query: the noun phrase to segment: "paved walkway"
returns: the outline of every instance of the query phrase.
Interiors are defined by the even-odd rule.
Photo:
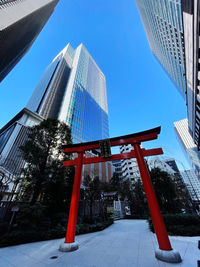
[[[167,266],[197,267],[197,260],[200,260],[200,250],[198,250],[198,241],[200,237],[170,237],[172,247],[180,252],[183,262],[179,264],[171,264],[162,262],[156,259],[154,255],[154,251],[157,246],[155,235],[151,233],[145,220],[121,220],[115,222],[113,225],[103,231],[94,233],[77,236],[76,240],[81,245],[77,251],[63,253],[58,251],[59,244],[64,241],[61,239],[39,242],[16,246],[9,247],[0,249],[0,267],[41,267],[45,266],[66,267],[128,267],[134,266],[141,267],[169,267]],[[58,256],[54,259],[51,259],[52,256]]]

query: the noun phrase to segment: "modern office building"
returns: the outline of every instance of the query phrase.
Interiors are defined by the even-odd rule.
[[[16,170],[20,170],[24,163],[20,157],[19,146],[25,142],[28,130],[27,126],[31,126],[37,124],[42,120],[48,118],[55,118],[66,123],[72,130],[72,138],[74,143],[84,142],[109,138],[107,101],[106,88],[106,81],[104,75],[86,49],[82,44],[75,49],[68,44],[58,55],[47,68],[44,73],[26,107],[0,130],[0,166],[6,170],[12,171],[12,167]],[[83,176],[89,174],[92,176],[97,176],[104,181],[108,181],[111,177],[111,163],[100,163],[98,164],[85,165],[83,169]],[[99,151],[91,151],[90,156],[94,156]],[[13,164],[6,164],[12,160]]]
[[[22,110],[11,120],[2,128],[0,130],[0,164],[1,168],[2,166],[6,168],[10,173],[14,173],[18,174],[20,170],[21,167],[23,167],[23,163],[20,156],[19,146],[23,144],[26,139],[28,131],[28,127],[30,127],[40,123],[43,119],[35,113],[34,113],[30,111],[25,108]]]
[[[200,33],[200,2],[197,0],[184,0],[182,5],[183,7],[183,23],[184,35],[185,57],[186,79],[187,88],[186,103],[187,107],[188,127],[190,133],[196,145],[198,150],[200,149],[200,65],[199,61],[200,57],[200,39],[199,41]]]
[[[28,109],[45,118],[56,118],[67,123],[67,125],[71,127],[73,140],[73,143],[104,139],[109,137],[107,100],[106,89],[106,81],[104,75],[84,46],[82,44],[77,47],[77,49],[73,49],[69,43],[55,58],[45,71],[26,107]]]
[[[137,162],[137,160],[133,158],[125,160],[121,160],[122,172],[123,181],[127,181],[128,179],[133,185],[139,179],[141,178],[139,168]],[[125,145],[120,147],[120,153],[124,153],[129,152],[134,149],[133,148],[132,145],[128,144],[130,145]]]
[[[44,119],[37,114],[30,111],[24,108],[12,119],[2,128],[0,130],[0,193],[0,197],[4,195],[3,200],[12,199],[16,191],[19,184],[17,180],[20,176],[21,168],[23,168],[25,164],[24,160],[23,160],[20,152],[19,147],[22,146],[27,139],[28,132],[30,127],[40,123]],[[4,194],[2,194],[3,190]]]
[[[183,41],[183,30],[181,5],[181,1],[161,0],[157,1],[151,0],[136,0],[136,1],[140,14],[145,30],[150,47],[153,54],[154,54],[175,84],[183,96],[185,97],[186,88],[185,79],[185,61]]]
[[[165,159],[164,162],[170,166],[174,172],[175,173],[179,173],[179,170],[177,165],[175,159],[171,158],[167,158],[169,159]]]
[[[194,171],[195,170],[186,170],[182,172],[181,173],[181,174],[185,183],[187,187],[191,197],[193,201],[198,203],[199,205],[200,203],[200,182]]]
[[[53,12],[59,0],[1,0],[0,3],[0,83],[5,77],[28,51],[39,34],[49,18]]]
[[[192,166],[195,170],[198,176],[200,173],[200,152],[194,142],[189,132],[188,125],[188,119],[184,119],[174,123],[176,133],[178,138],[185,153],[186,157],[189,161]]]
[[[136,0],[136,1],[149,43],[151,50],[176,86],[186,102],[187,108],[189,131],[196,145],[199,149],[199,144],[200,108],[200,91],[199,60],[200,54],[199,31],[200,9],[200,4],[198,0],[181,0],[177,1],[173,0],[161,0],[157,1],[153,0]]]

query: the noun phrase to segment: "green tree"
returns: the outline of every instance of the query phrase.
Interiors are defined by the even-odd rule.
[[[101,194],[102,186],[98,176],[96,176],[92,179],[90,175],[88,175],[84,177],[83,184],[85,186],[84,195],[85,199],[89,202],[90,214],[90,221],[92,221],[93,217],[93,207],[95,200],[100,200],[101,196]]]
[[[22,188],[23,193],[22,197],[31,201],[33,205],[39,198],[45,202],[52,202],[54,201],[60,203],[63,199],[66,192],[66,187],[72,187],[73,179],[73,168],[64,168],[62,165],[63,161],[70,158],[65,154],[62,146],[65,144],[72,144],[71,135],[71,129],[64,123],[62,123],[55,119],[48,119],[41,122],[40,124],[30,128],[28,139],[22,147],[20,148],[24,159],[27,163],[24,169],[23,168],[24,182]]]
[[[122,182],[120,187],[120,191],[121,199],[123,200],[127,199],[130,203],[132,201],[133,197],[133,190],[132,185],[130,181],[131,180],[127,180],[123,182]]]
[[[152,182],[155,192],[161,211],[165,213],[174,213],[181,212],[181,204],[178,198],[177,192],[176,190],[176,186],[171,177],[168,173],[158,168],[153,168],[150,172],[150,174]]]
[[[131,210],[132,214],[135,214],[142,218],[143,217],[148,215],[148,207],[145,194],[144,191],[142,183],[140,179],[139,179],[134,183],[133,188],[133,200],[131,202]]]
[[[109,182],[109,188],[110,186],[109,190],[111,191],[115,191],[120,192],[121,190],[121,181],[118,174],[115,172],[114,172],[112,177]]]
[[[123,181],[119,177],[119,175],[115,172],[114,172],[112,177],[109,182],[103,183],[103,182],[101,183],[102,191],[107,192],[117,192],[121,199],[128,199],[128,200],[132,199],[132,186],[130,181],[129,180]]]
[[[118,176],[118,174],[114,173],[113,172],[113,177],[111,178],[109,182],[102,182],[102,181],[100,182],[101,186],[101,190],[104,192],[111,192],[115,191],[119,192],[120,188],[120,180]]]

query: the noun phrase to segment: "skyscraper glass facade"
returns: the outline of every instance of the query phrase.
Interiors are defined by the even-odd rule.
[[[194,168],[196,171],[199,176],[200,174],[200,151],[198,151],[197,147],[192,138],[189,132],[188,121],[187,119],[186,119],[175,122],[174,124],[177,135],[187,156],[188,157],[191,164]]]
[[[182,96],[185,98],[186,89],[185,72],[185,58],[183,40],[184,42],[183,32],[183,28],[181,6],[181,0],[136,0],[137,5],[141,16],[146,33],[149,43],[151,49],[153,53],[159,61],[162,66],[167,72],[169,76],[175,84]]]
[[[67,123],[72,129],[72,137],[74,143],[109,138],[107,102],[106,89],[106,83],[104,75],[86,49],[82,44],[75,50],[69,45],[69,44],[59,54],[48,67],[45,72],[27,105],[27,108],[46,118],[51,117],[57,118]]]
[[[66,120],[68,125],[70,125],[72,129],[72,135],[74,139],[87,141],[91,140],[95,140],[107,138],[109,136],[108,127],[108,120],[107,107],[105,77],[89,54],[86,49],[82,46],[80,53],[79,59],[73,85],[71,97],[68,111]]]
[[[186,101],[189,132],[198,148],[200,151],[200,63],[200,1],[196,0],[136,0],[137,5],[142,19],[151,50],[159,61],[179,90]]]
[[[186,170],[182,172],[181,173],[181,174],[185,183],[187,187],[191,197],[193,201],[198,201],[199,204],[200,198],[200,182],[194,170]]]

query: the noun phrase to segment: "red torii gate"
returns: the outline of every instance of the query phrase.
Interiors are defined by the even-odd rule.
[[[136,158],[140,172],[146,197],[159,246],[155,253],[156,257],[161,260],[168,262],[180,262],[181,260],[180,254],[172,249],[165,226],[158,204],[152,184],[145,161],[143,157],[163,154],[162,148],[148,149],[141,148],[141,142],[157,139],[161,129],[161,127],[157,127],[149,130],[128,135],[102,140],[69,145],[65,145],[64,148],[65,153],[76,153],[79,155],[74,160],[64,161],[63,166],[76,166],[75,176],[71,201],[69,216],[66,235],[65,242],[60,245],[60,251],[72,251],[78,249],[78,244],[75,240],[75,232],[77,220],[79,200],[82,172],[82,165],[87,164],[134,158]],[[129,152],[112,155],[108,155],[105,157],[100,156],[88,158],[84,156],[85,151],[89,151],[97,149],[99,150],[103,141],[109,142],[110,147],[131,144],[135,150]]]

